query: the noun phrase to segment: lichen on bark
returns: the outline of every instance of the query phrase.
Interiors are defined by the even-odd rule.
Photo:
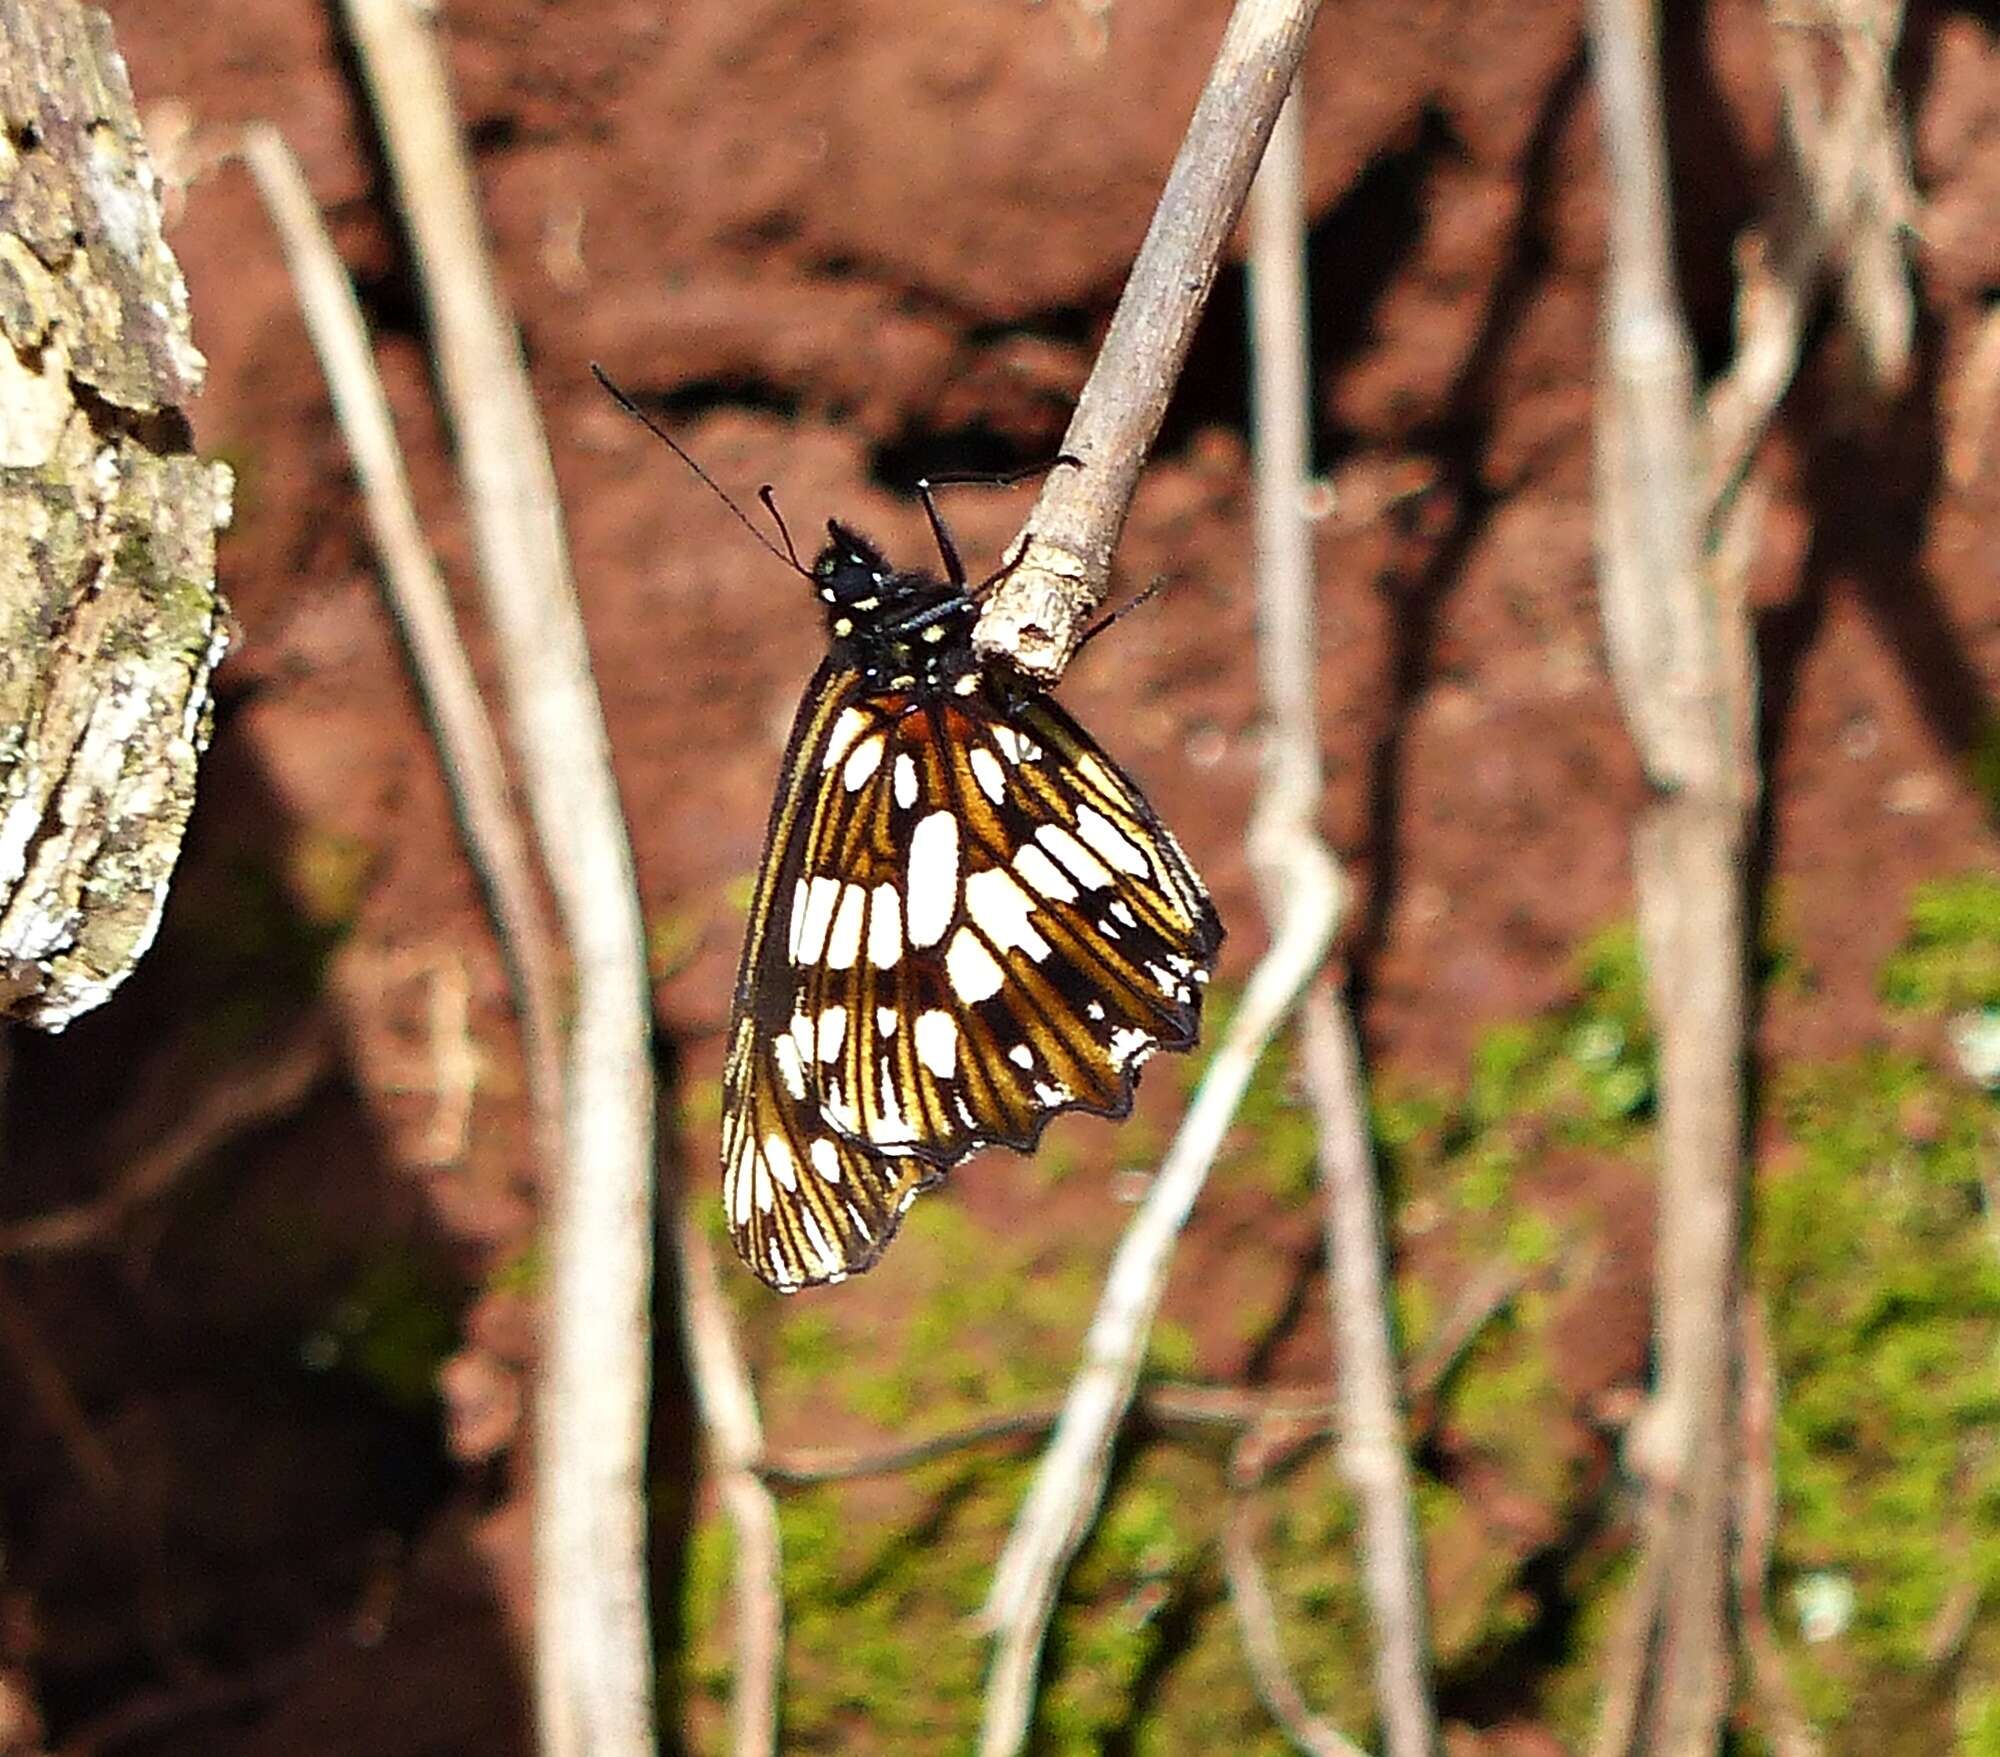
[[[227,612],[215,585],[215,538],[230,514],[229,471],[195,457],[184,409],[205,369],[190,336],[185,285],[162,235],[158,188],[108,19],[69,0],[0,0],[0,1016],[56,1030],[109,996],[152,942],[193,802],[197,762],[210,734],[210,676],[227,643]]]

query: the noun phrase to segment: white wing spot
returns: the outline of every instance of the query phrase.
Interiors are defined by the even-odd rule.
[[[844,787],[850,792],[858,792],[879,767],[885,751],[885,738],[878,734],[856,742],[847,758],[842,771]]]
[[[793,958],[797,964],[817,963],[823,949],[836,902],[843,888],[841,880],[819,875],[810,881],[803,920],[799,927]]]
[[[822,761],[822,768],[829,770],[846,754],[849,747],[869,725],[869,716],[851,705],[843,710],[831,732]]]
[[[999,952],[1019,947],[1038,962],[1048,958],[1050,945],[1028,920],[1034,904],[1028,895],[1005,868],[992,867],[969,875],[964,885],[967,914]]]
[[[895,1008],[886,1006],[876,1008],[876,1021],[879,1035],[885,1038],[894,1036],[899,1025],[899,1015]]]
[[[1037,1100],[1046,1107],[1053,1109],[1071,1101],[1075,1096],[1071,1089],[1061,1082],[1045,1083],[1038,1081],[1033,1084]]]
[[[1078,883],[1088,889],[1104,888],[1112,883],[1111,872],[1062,825],[1046,823],[1037,828],[1036,837]]]
[[[1085,842],[1113,866],[1139,877],[1150,876],[1151,869],[1143,851],[1106,818],[1088,804],[1078,804],[1076,813],[1078,830]]]
[[[869,1139],[871,1146],[885,1151],[912,1143],[919,1137],[902,1112],[890,1062],[885,1056],[879,1063],[878,1099],[879,1113],[871,1121]]]
[[[918,1016],[914,1029],[918,1057],[924,1066],[939,1079],[951,1079],[955,1073],[959,1029],[951,1015],[941,1010],[928,1010]]]
[[[937,943],[944,935],[958,903],[958,825],[950,812],[936,811],[921,819],[913,832],[909,849],[907,926],[910,943],[920,947]]]
[[[1075,901],[1079,893],[1069,879],[1041,848],[1032,843],[1025,843],[1016,852],[1012,860],[1016,872],[1043,897],[1062,903]]]
[[[806,881],[802,878],[795,883],[793,904],[790,918],[788,948],[790,959],[796,964],[804,925],[808,912],[810,891]]]
[[[1033,1067],[1033,1054],[1026,1044],[1017,1044],[1008,1051],[1009,1060],[1024,1071]]]
[[[919,788],[914,760],[907,753],[896,756],[893,771],[893,785],[896,804],[903,809],[909,809],[917,800]]]
[[[946,970],[953,992],[962,1003],[974,1004],[999,992],[1004,983],[1004,974],[1001,966],[969,929],[961,928],[953,937],[946,955]]]
[[[824,960],[832,969],[847,969],[853,966],[859,953],[867,895],[866,889],[858,885],[845,885],[840,905],[827,940]]]
[[[1122,899],[1114,899],[1109,906],[1109,912],[1112,918],[1128,927],[1135,928],[1139,925],[1135,914]],[[1184,966],[1185,960],[1174,961]]]
[[[1122,1068],[1139,1056],[1151,1042],[1149,1033],[1142,1029],[1132,1027],[1115,1030],[1111,1035],[1108,1049],[1113,1065]]]
[[[1092,1000],[1087,1003],[1086,1012],[1090,1020],[1094,1022],[1103,1022],[1107,1016],[1101,1001]]]
[[[844,1039],[847,1021],[847,1010],[843,1005],[828,1006],[819,1016],[817,1024],[817,1060],[824,1064],[831,1064],[837,1059]]]
[[[868,926],[868,953],[871,964],[880,969],[891,968],[899,961],[902,948],[902,927],[900,897],[893,884],[885,883],[875,888]]]
[[[808,1150],[808,1157],[823,1181],[829,1184],[837,1184],[841,1181],[842,1173],[838,1152],[831,1140],[820,1136],[812,1141]]]
[[[839,1256],[830,1245],[809,1208],[803,1208],[800,1212],[801,1223],[815,1254],[819,1268],[824,1275],[836,1275],[840,1266]]]
[[[772,1045],[774,1057],[784,1086],[794,1101],[802,1101],[806,1094],[806,1082],[802,1057],[796,1042],[790,1034],[775,1037]]]
[[[970,765],[981,791],[995,804],[1002,802],[1006,792],[1005,776],[998,760],[985,747],[975,747],[970,753]]]
[[[774,1132],[766,1137],[763,1144],[765,1160],[776,1179],[788,1191],[794,1191],[798,1188],[797,1163],[789,1142],[782,1133]]]

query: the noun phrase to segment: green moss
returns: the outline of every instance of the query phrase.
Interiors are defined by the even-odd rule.
[[[2000,1006],[2000,877],[1979,873],[1920,887],[1912,906],[1909,934],[1884,972],[1881,988],[1884,999],[1898,1007],[1934,1012]]]
[[[1796,1583],[1819,1575],[1853,1587],[1853,1619],[1829,1639],[1798,1646],[1793,1663],[1803,1693],[1827,1722],[1889,1741],[1870,1748],[1914,1752],[1945,1748],[1947,1701],[1929,1684],[1933,1635],[1953,1591],[2000,1589],[2000,1495],[1992,1461],[2000,1451],[2000,1388],[1992,1368],[2000,1343],[2000,1270],[1983,1205],[1982,1156],[1991,1152],[1992,1105],[1908,1057],[1875,1055],[1787,1079],[1779,1106],[1796,1150],[1761,1183],[1755,1210],[1754,1267],[1770,1318],[1781,1395],[1777,1447],[1782,1512],[1773,1580],[1781,1606]],[[2000,1682],[2000,1654],[1989,1637],[1971,1653],[1976,1678]],[[1893,1697],[1902,1729],[1885,1727],[1875,1711]]]
[[[2000,1600],[2000,1287],[1980,1176],[1995,1130],[1992,1102],[1913,1058],[1878,1055],[1790,1074],[1767,1089],[1751,1221],[1753,1279],[1768,1312],[1781,1393],[1777,1447],[1781,1512],[1771,1602],[1794,1682],[1832,1757],[2000,1757],[2000,1624],[1981,1608]],[[972,1747],[986,1650],[969,1625],[1032,1469],[1032,1453],[961,1453],[890,1483],[859,1484],[786,1498],[787,1751],[887,1750],[929,1757]],[[1636,941],[1627,931],[1591,943],[1569,1006],[1486,1035],[1460,1091],[1382,1076],[1373,1097],[1374,1132],[1409,1253],[1395,1291],[1405,1349],[1432,1337],[1461,1294],[1450,1265],[1556,1260],[1568,1235],[1532,1204],[1550,1150],[1639,1159],[1648,1152],[1657,1081]],[[1142,1431],[1123,1445],[1103,1516],[1067,1581],[1050,1643],[1034,1748],[1045,1753],[1286,1750],[1250,1689],[1219,1568],[1223,1445]],[[958,1204],[933,1200],[914,1209],[894,1261],[900,1298],[893,1322],[829,1302],[783,1302],[729,1276],[773,1411],[836,1409],[913,1437],[1048,1396],[1066,1382],[1103,1273],[1103,1245],[995,1236]],[[1584,1744],[1632,1558],[1615,1544],[1586,1545],[1560,1564],[1553,1607],[1527,1587],[1520,1553],[1495,1540],[1490,1506],[1420,1474],[1418,1512],[1445,1590],[1433,1605],[1440,1665],[1476,1699],[1503,1678],[1508,1702]],[[1483,1330],[1440,1395],[1439,1430],[1510,1501],[1544,1510],[1556,1532],[1584,1529],[1601,1492],[1551,1349],[1562,1290],[1538,1285]],[[1258,1490],[1259,1538],[1287,1656],[1310,1703],[1359,1741],[1372,1738],[1367,1620],[1356,1577],[1353,1505],[1326,1450]],[[1884,990],[1901,1005],[1953,1010],[1991,994],[2000,885],[1966,879],[1923,891]],[[1240,1176],[1281,1204],[1311,1199],[1313,1146],[1282,1049],[1260,1068],[1218,1176]],[[727,1671],[726,1543],[711,1517],[699,1533],[689,1577],[690,1626],[701,1632],[686,1671],[700,1749],[719,1749]],[[1794,1588],[1818,1575],[1854,1585],[1854,1617],[1830,1641],[1800,1640]],[[1193,1336],[1165,1326],[1153,1337],[1152,1370],[1179,1374],[1194,1364]],[[1976,1609],[1951,1664],[1929,1658],[1942,1623],[1970,1591]],[[1765,980],[1810,981],[1776,928],[1766,927]],[[1261,1337],[1288,1295],[1274,1274],[1270,1307],[1237,1325]]]

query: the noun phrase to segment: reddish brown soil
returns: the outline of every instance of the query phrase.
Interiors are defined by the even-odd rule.
[[[306,0],[113,0],[135,86],[187,186],[173,226],[211,371],[198,437],[240,469],[239,515],[223,561],[242,629],[186,866],[160,947],[117,1004],[56,1042],[19,1044],[11,1084],[6,1212],[21,1217],[95,1191],[203,1094],[254,1112],[243,1083],[305,1032],[325,1047],[311,1100],[251,1125],[88,1255],[17,1264],[0,1287],[0,1358],[17,1412],[0,1444],[7,1570],[0,1659],[73,1749],[209,1754],[520,1751],[527,1538],[512,1408],[530,1325],[509,1295],[470,1304],[453,1401],[462,1463],[450,1464],[421,1394],[401,1409],[299,1346],[350,1348],[356,1267],[391,1257],[453,1309],[525,1248],[534,1211],[503,981],[391,630],[318,369],[248,177],[204,153],[252,117],[287,130],[362,289],[424,512],[490,676],[412,282],[356,80],[326,7]],[[1053,452],[1219,29],[1218,0],[1098,12],[1080,0],[686,4],[449,0],[443,11],[494,240],[546,413],[648,913],[683,950],[656,989],[661,1038],[684,1079],[713,1079],[739,920],[725,889],[754,865],[782,731],[819,641],[792,583],[588,379],[591,358],[658,404],[721,481],[775,484],[800,528],[836,512],[913,557],[924,537],[907,485],[921,469],[1013,466]],[[1320,459],[1339,492],[1320,544],[1329,830],[1360,883],[1349,939],[1374,1063],[1453,1076],[1478,1030],[1563,997],[1580,941],[1631,912],[1625,840],[1640,786],[1606,678],[1591,590],[1590,385],[1604,198],[1577,7],[1365,1],[1327,10],[1307,74]],[[1995,859],[1969,769],[1990,742],[2000,665],[2000,430],[1971,482],[1947,482],[1939,462],[1954,382],[2000,267],[2000,56],[1989,11],[1915,5],[1900,62],[1925,210],[1915,381],[1887,411],[1853,392],[1837,336],[1820,334],[1767,453],[1775,504],[1759,563],[1771,895],[1812,979],[1772,1001],[1760,1034],[1766,1058],[1851,1050],[1881,1030],[1871,985],[1916,881]],[[1255,767],[1240,277],[1221,282],[1120,554],[1128,585],[1167,573],[1174,589],[1077,668],[1064,699],[1137,772],[1213,884],[1232,929],[1221,979],[1240,982],[1261,944],[1240,842]],[[1685,296],[1710,366],[1728,351],[1730,239],[1757,208],[1775,145],[1760,7],[1720,0],[1667,47]],[[1643,1366],[1644,1185],[1557,1166],[1539,1195],[1621,1241],[1562,1360],[1582,1420]],[[1195,1332],[1204,1371],[1318,1377],[1314,1329],[1249,1362],[1214,1284],[1247,1217],[1233,1196],[1197,1220],[1169,1312]],[[429,1161],[437,972],[465,972],[480,1070],[468,1137]],[[981,1165],[952,1197],[998,1228],[1117,1227],[1094,1176],[1044,1197],[1013,1167]],[[1017,528],[1021,498],[962,490],[951,511],[968,555],[989,558]],[[1285,1270],[1316,1286],[1312,1225],[1301,1215],[1277,1241]],[[312,921],[356,914],[316,988]],[[881,1276],[851,1288],[850,1318],[895,1308]],[[1078,1153],[1112,1160],[1111,1131],[1077,1130]],[[692,1126],[684,1152],[706,1178],[714,1145]],[[670,1398],[665,1476],[687,1452]],[[1520,1726],[1483,1749],[1542,1749]]]

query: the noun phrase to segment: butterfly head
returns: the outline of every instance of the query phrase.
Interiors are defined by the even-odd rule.
[[[836,521],[828,520],[828,539],[810,571],[815,588],[828,609],[829,618],[869,619],[877,615],[898,584],[896,575],[880,552],[860,534]]]

